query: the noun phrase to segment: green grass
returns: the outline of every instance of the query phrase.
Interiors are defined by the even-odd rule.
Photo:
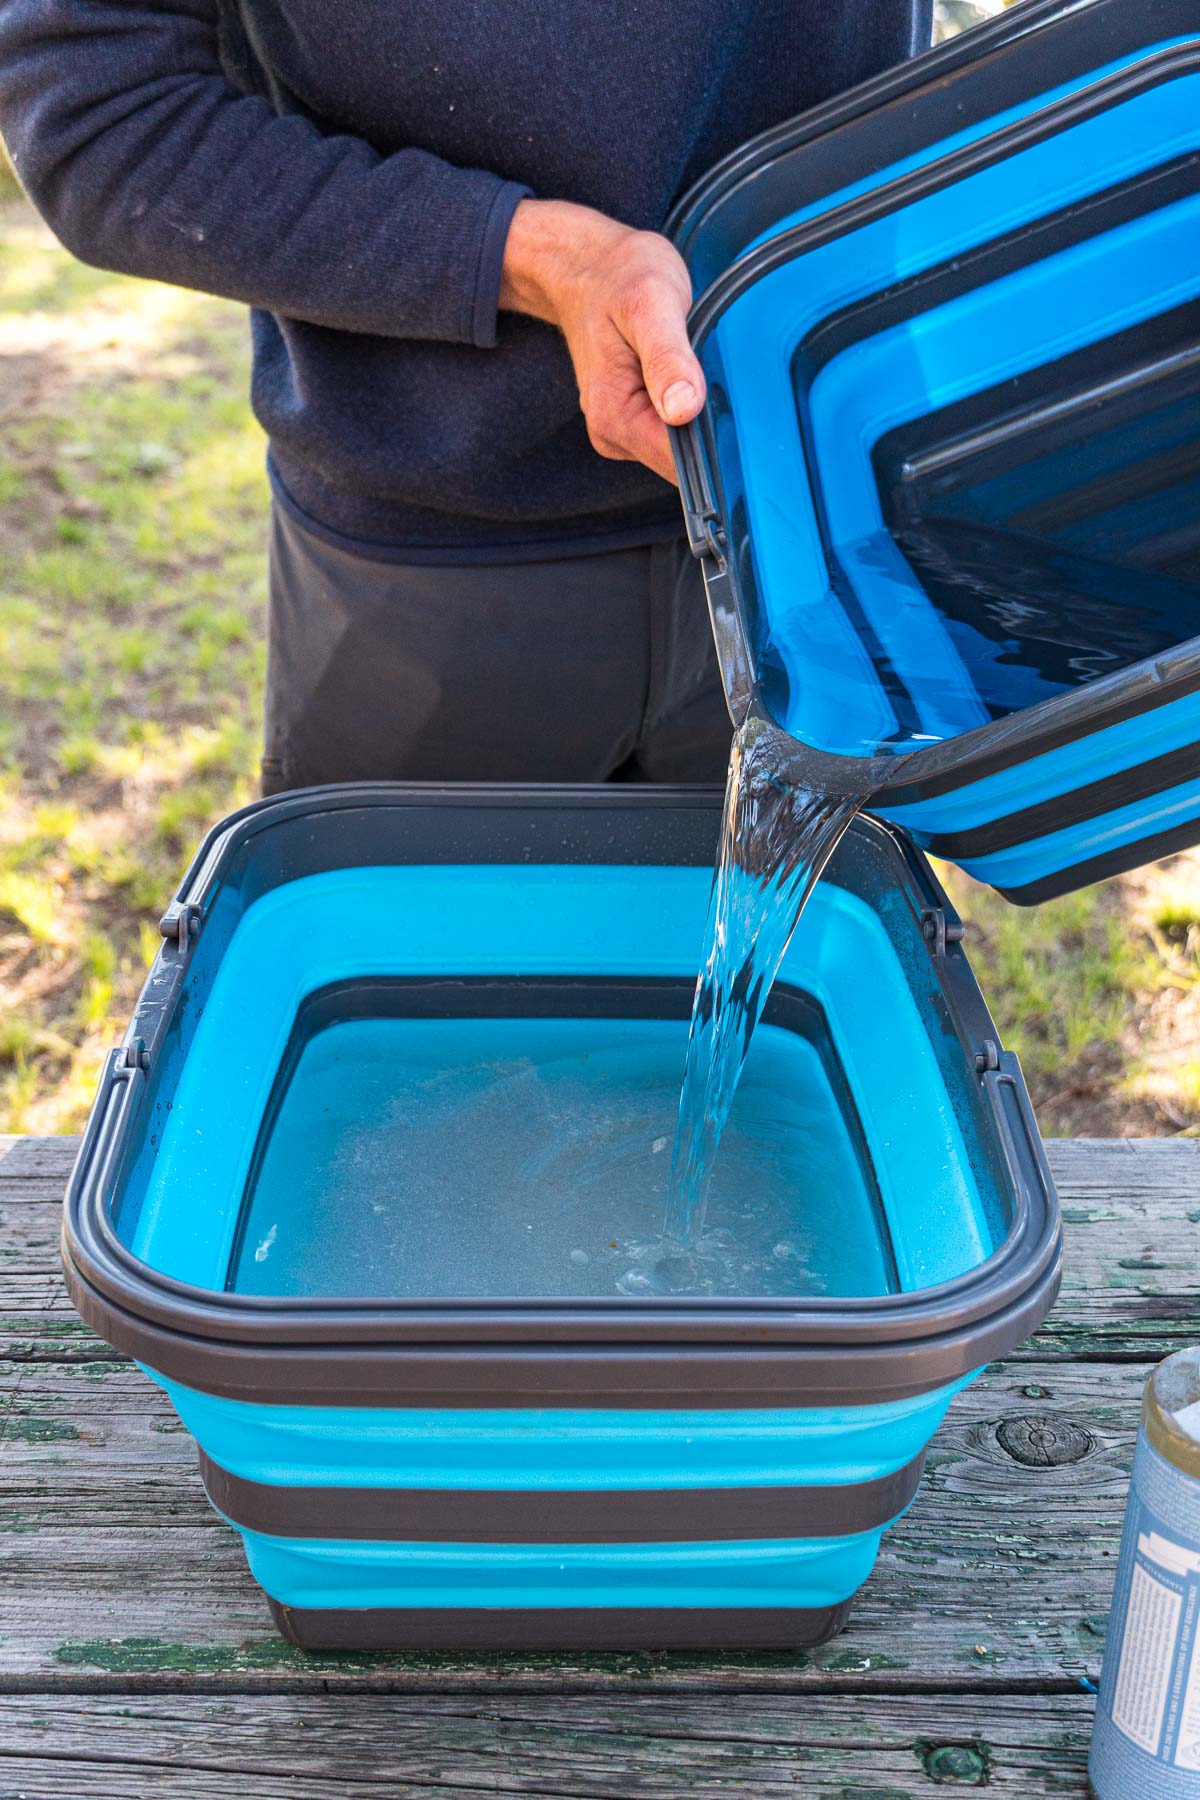
[[[985,993],[1002,995],[1007,1042],[1042,1087],[1049,1078],[1061,1077],[1083,1057],[1116,1052],[1131,997],[1153,983],[1156,974],[1147,953],[1106,903],[1104,890],[1091,888],[1034,909],[1018,909],[954,871],[945,876],[970,922],[969,955]]]
[[[0,141],[0,201],[12,200],[20,197],[21,191],[20,184],[16,176],[6,149],[2,141]]]
[[[22,205],[8,205],[0,234],[0,331],[30,330],[32,389],[5,421],[0,486],[0,769],[5,803],[0,831],[0,993],[9,1023],[0,1045],[0,1129],[72,1129],[80,1124],[103,1050],[122,1029],[144,973],[157,922],[194,842],[211,821],[253,794],[262,677],[266,489],[261,435],[248,413],[248,333],[241,309],[82,267],[54,245]]]
[[[1200,893],[1194,898],[1185,898],[1177,894],[1167,894],[1154,908],[1154,921],[1158,929],[1168,938],[1180,944],[1185,944],[1194,939],[1200,928]]]

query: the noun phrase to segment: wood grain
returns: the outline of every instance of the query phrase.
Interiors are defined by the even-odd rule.
[[[1083,1795],[1091,1703],[1085,1698],[782,1699],[747,1696],[729,1700],[549,1696],[481,1702],[446,1698],[272,1696],[221,1701],[194,1697],[148,1701],[47,1699],[33,1708],[0,1700],[0,1783],[46,1800],[125,1800],[138,1793],[176,1800],[227,1800],[231,1789],[266,1800],[393,1800],[397,1794],[447,1797],[537,1794],[552,1800],[631,1800],[644,1796],[721,1795],[753,1800],[802,1795],[811,1800],[903,1800],[976,1788],[1025,1800],[1034,1794]]]

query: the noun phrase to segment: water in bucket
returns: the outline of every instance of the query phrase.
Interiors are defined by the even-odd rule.
[[[660,1240],[687,1029],[686,1018],[336,1016],[311,1032],[301,1020],[277,1103],[270,1109],[249,1186],[228,1285],[242,1295],[579,1296],[636,1293],[639,1254]],[[820,1011],[803,995],[788,1000],[786,1024],[764,1023],[755,1038],[711,1180],[701,1252],[685,1292],[751,1295],[876,1294],[894,1291],[896,1274],[877,1188],[852,1101]]]

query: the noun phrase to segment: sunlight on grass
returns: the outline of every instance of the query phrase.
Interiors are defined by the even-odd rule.
[[[1122,1021],[1126,1000],[1140,972],[1139,959],[1102,913],[1095,888],[1031,909],[1017,909],[955,870],[940,869],[953,897],[971,925],[969,952],[977,976],[986,994],[1003,994],[1003,1027],[1010,1047],[1016,1050],[1029,1074],[1055,1075],[1086,1050],[1109,1043]]]
[[[1136,1118],[1138,1130],[1181,1129],[1200,1119],[1200,1092],[1191,1092],[1179,1079],[1180,1060],[1168,1047],[1174,1037],[1190,1042],[1194,1022],[1178,1008],[1180,993],[1190,999],[1199,972],[1197,934],[1192,932],[1190,956],[1156,933],[1151,920],[1159,913],[1181,918],[1188,910],[1181,893],[1200,897],[1199,864],[1191,856],[1028,909],[1015,908],[956,869],[939,866],[939,873],[969,927],[965,946],[1006,1045],[1018,1053],[1037,1103],[1044,1131],[1079,1129],[1078,1120],[1095,1112],[1104,1130],[1120,1130],[1124,1120]]]
[[[111,939],[98,931],[89,931],[85,936],[81,950],[84,985],[77,1011],[78,1022],[85,1031],[94,1031],[104,1026],[112,1011],[117,970],[117,949]]]
[[[1152,916],[1155,927],[1168,941],[1182,949],[1198,950],[1200,937],[1200,886],[1194,878],[1189,881],[1169,880],[1164,882],[1152,905]]]
[[[0,202],[19,199],[23,193],[4,144],[0,140]]]
[[[61,914],[61,897],[53,884],[43,878],[13,870],[0,870],[0,930],[7,924],[18,926],[35,945],[53,945],[58,941],[63,925]]]
[[[1013,0],[935,0],[934,42],[938,43],[981,24],[1003,11]]]
[[[262,437],[249,414],[247,326],[241,309],[169,288],[83,268],[56,246],[27,208],[10,206],[0,220],[0,347],[34,372],[24,403],[6,418],[0,477],[0,708],[5,809],[0,830],[0,1001],[10,1025],[0,1044],[0,1130],[72,1130],[82,1123],[105,1049],[120,1036],[159,938],[156,923],[200,834],[254,791],[263,667],[266,490]]]

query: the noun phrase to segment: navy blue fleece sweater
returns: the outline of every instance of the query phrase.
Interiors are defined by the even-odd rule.
[[[517,556],[643,541],[679,528],[678,502],[665,482],[637,466],[604,462],[589,447],[564,342],[549,325],[496,311],[504,236],[523,193],[587,203],[638,227],[659,228],[675,198],[721,154],[758,132],[909,54],[925,0],[0,0],[0,128],[31,196],[62,240],[86,261],[235,298],[253,307],[255,409],[270,438],[272,474],[280,498],[331,539],[414,560]]]

